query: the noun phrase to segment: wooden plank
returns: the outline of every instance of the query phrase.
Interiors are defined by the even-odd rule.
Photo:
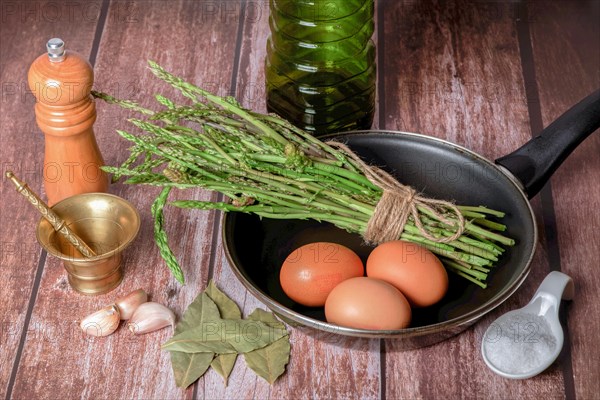
[[[88,2],[88,12],[84,15],[82,5],[67,1],[53,2],[38,1],[26,2],[2,2],[0,20],[0,76],[2,96],[0,103],[0,133],[2,145],[0,149],[1,170],[2,174],[0,220],[1,239],[0,246],[0,269],[4,273],[0,283],[1,300],[0,305],[0,397],[5,398],[22,336],[37,337],[39,332],[34,325],[25,326],[30,300],[37,293],[32,293],[38,265],[42,251],[35,238],[35,227],[39,218],[38,214],[4,177],[6,170],[12,170],[36,192],[43,196],[43,175],[44,137],[35,122],[34,106],[35,100],[28,87],[27,74],[29,67],[35,58],[44,53],[47,40],[56,36],[61,37],[71,49],[87,55],[91,50],[97,19],[94,9],[99,10],[100,1]]]
[[[378,398],[380,384],[379,341],[331,336],[308,329],[299,329],[288,326],[292,348],[291,358],[285,374],[271,386],[248,369],[240,358],[233,371],[228,387],[223,387],[221,378],[211,370],[206,376],[203,386],[199,386],[198,398],[326,398],[358,398],[369,399]],[[251,2],[247,5],[240,60],[237,96],[245,106],[259,112],[266,112],[264,92],[264,61],[266,53],[266,41],[269,34],[268,21],[268,2]],[[266,308],[249,294],[235,277],[223,254],[221,240],[216,251],[218,256],[213,279],[242,307],[245,316],[257,307]]]
[[[410,2],[384,3],[385,53],[384,57],[385,83],[385,129],[408,130],[446,139],[493,158],[522,144],[529,136],[528,118],[522,96],[522,81],[512,7],[507,4],[492,2],[475,3],[465,8],[458,2]]]
[[[517,39],[515,10],[509,3],[475,2],[466,6],[459,2],[384,2],[385,69],[385,128],[419,132],[455,142],[493,159],[512,151],[531,137]],[[546,373],[528,381],[511,381],[496,376],[486,367],[480,355],[481,339],[488,325],[502,313],[525,304],[549,269],[541,238],[538,252],[533,262],[530,277],[515,295],[473,327],[458,336],[437,345],[413,351],[399,352],[398,344],[392,340],[386,341],[386,396],[390,398],[476,398],[563,397],[563,386],[560,366],[555,365]],[[539,202],[534,201],[535,209],[539,216]]]
[[[140,211],[142,222],[140,233],[133,246],[124,253],[125,280],[118,289],[106,295],[91,298],[78,295],[67,284],[62,266],[54,259],[49,259],[42,277],[39,296],[32,317],[32,326],[39,326],[40,334],[28,336],[13,394],[15,398],[76,398],[192,398],[193,388],[184,391],[175,387],[168,354],[160,350],[160,345],[172,334],[169,329],[135,338],[123,327],[110,337],[98,339],[83,337],[76,322],[89,313],[111,302],[118,296],[140,287],[145,289],[154,300],[171,307],[179,316],[207,282],[210,256],[213,251],[212,235],[215,213],[169,210],[165,216],[174,251],[182,264],[188,283],[183,287],[173,278],[160,257],[154,243],[150,205],[157,193],[156,188],[132,187],[116,184],[109,190],[131,201]],[[120,97],[136,99],[146,106],[156,106],[150,95],[160,92],[170,95],[174,92],[151,75],[146,66],[146,59],[152,59],[184,78],[204,86],[213,85],[212,90],[222,94],[228,90],[235,44],[235,32],[239,15],[234,13],[215,14],[213,7],[225,3],[206,2],[198,3],[183,0],[170,2],[111,2],[96,65],[96,88],[113,93]],[[95,128],[100,148],[108,164],[117,164],[125,159],[129,145],[115,133],[115,129],[130,129],[125,120],[130,114],[99,102]],[[211,195],[194,189],[180,196],[209,199]]]
[[[597,289],[600,285],[600,278],[597,273],[598,257],[600,253],[600,242],[597,231],[600,224],[600,217],[597,211],[600,206],[600,138],[597,131],[581,144],[552,177],[552,194],[557,230],[556,234],[560,251],[560,268],[574,279],[577,293],[573,302],[567,307],[570,354],[572,358],[572,377],[568,387],[570,397],[588,399],[597,397],[600,392],[600,383],[597,378],[600,349],[597,345],[597,333],[600,329],[600,321],[592,316],[600,312],[600,295]],[[600,2],[556,2],[528,2],[532,44],[543,124],[547,125],[573,104],[600,87],[600,28],[597,22],[600,18]]]

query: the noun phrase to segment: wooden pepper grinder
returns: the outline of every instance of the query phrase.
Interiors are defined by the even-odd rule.
[[[29,86],[37,100],[35,108],[37,124],[45,135],[44,183],[49,205],[53,205],[63,199],[79,193],[94,192],[106,192],[108,188],[108,175],[99,168],[104,164],[93,131],[93,125],[96,119],[95,103],[90,95],[94,77],[91,65],[82,55],[72,51],[65,51],[64,41],[54,38],[47,42],[47,54],[43,54],[34,61],[29,70],[28,77]]]

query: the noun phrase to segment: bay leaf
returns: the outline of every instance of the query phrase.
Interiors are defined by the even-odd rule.
[[[209,283],[205,292],[213,301],[217,305],[220,315],[222,319],[240,319],[242,315],[240,310],[236,303],[225,294],[221,290],[217,288],[212,279]]]
[[[210,352],[198,353],[188,353],[177,351],[171,351],[171,363],[177,387],[186,388],[204,374],[211,364],[214,358],[215,354]],[[188,307],[176,327],[174,336],[209,321],[216,320],[220,318],[218,307],[207,294],[201,293]]]
[[[215,357],[212,361],[210,365],[223,379],[224,385],[227,386],[228,382],[228,378],[232,371],[234,366],[237,359],[238,353],[232,353],[230,354],[220,354]],[[204,353],[198,353],[201,354],[206,354]]]
[[[163,345],[162,348],[169,351],[181,351],[190,353],[203,352],[212,352],[220,354],[239,353],[245,353],[265,346],[288,334],[285,327],[273,326],[257,320],[223,319],[216,321],[206,322],[194,328],[176,335]]]
[[[187,308],[178,324],[176,326],[175,331],[175,335],[194,328],[204,323],[221,319],[221,315],[217,305],[206,292],[201,292],[196,298]]]
[[[192,384],[206,372],[210,366],[214,358],[214,353],[207,352],[203,353],[186,353],[178,351],[170,352],[171,360],[176,386],[182,388],[186,388]]]
[[[211,299],[216,303],[222,319],[240,319],[242,315],[240,310],[236,303],[220,290],[217,287],[211,279],[208,285],[206,292]],[[237,354],[218,354],[212,361],[211,366],[217,373],[223,377],[225,386],[227,384],[228,378],[235,364],[237,358]]]
[[[273,313],[259,308],[256,308],[248,317],[248,319],[259,321],[263,322],[271,326],[277,327],[281,327],[285,329],[285,325],[279,320],[276,317]]]
[[[289,335],[286,335],[264,347],[244,354],[244,358],[248,367],[271,384],[280,376],[285,372],[285,368],[288,363],[291,349],[289,339]],[[249,319],[263,322],[274,328],[281,327],[285,330],[285,325],[278,320],[272,313],[257,309],[247,317]]]

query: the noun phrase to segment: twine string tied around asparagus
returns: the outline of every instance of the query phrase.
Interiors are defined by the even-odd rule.
[[[392,176],[384,170],[367,164],[346,145],[335,141],[329,141],[327,144],[342,151],[355,162],[371,183],[381,188],[382,194],[368,223],[363,237],[368,244],[376,244],[399,239],[410,216],[423,237],[437,243],[447,243],[456,240],[463,234],[465,227],[465,221],[461,212],[452,202],[425,197],[420,195],[411,187],[400,183]],[[441,237],[433,234],[422,222],[419,216],[419,209],[423,210],[444,224],[455,228],[455,232],[450,236]]]

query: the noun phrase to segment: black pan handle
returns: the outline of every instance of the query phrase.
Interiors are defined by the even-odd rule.
[[[572,151],[586,138],[600,126],[600,90],[597,90],[564,113],[541,132],[539,136],[534,138],[515,151],[503,157],[498,158],[495,162],[509,170],[524,186],[524,190],[530,199],[534,197],[541,189],[551,176]]]

